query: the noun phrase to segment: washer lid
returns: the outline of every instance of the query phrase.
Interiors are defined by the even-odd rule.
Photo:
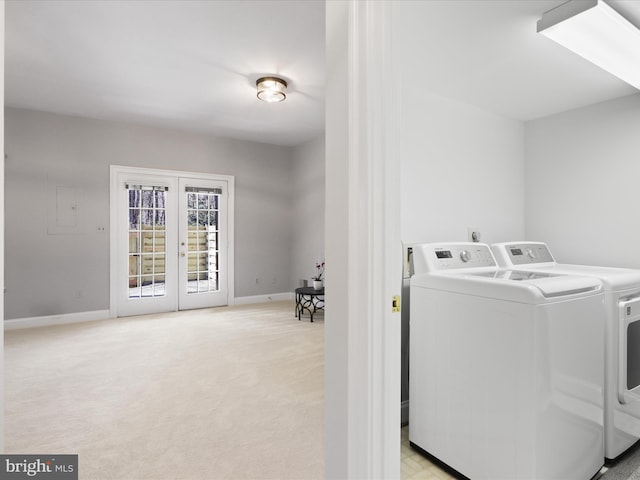
[[[514,281],[533,280],[537,280],[543,278],[562,276],[562,274],[556,274],[537,271],[511,270],[492,270],[494,271],[472,272],[468,272],[469,275],[481,276],[491,278],[500,278]]]
[[[555,301],[594,295],[602,293],[602,284],[598,278],[522,271],[518,270],[485,269],[481,271],[449,272],[414,275],[411,281],[412,288],[426,288],[529,304],[549,303]]]

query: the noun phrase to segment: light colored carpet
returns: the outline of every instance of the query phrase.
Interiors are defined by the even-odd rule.
[[[219,308],[5,332],[5,453],[78,453],[80,479],[310,479],[323,477],[323,318],[320,314],[314,323],[296,320],[292,302],[275,302],[266,304]]]

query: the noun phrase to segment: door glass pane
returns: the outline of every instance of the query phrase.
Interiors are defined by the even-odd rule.
[[[154,265],[155,265],[154,274],[165,274],[165,255],[163,254],[161,255],[157,255],[155,256]]]
[[[187,193],[187,208],[190,209],[195,209],[196,207],[196,197],[197,197],[195,193]]]
[[[161,210],[156,210],[155,215],[155,224],[156,228],[161,226],[160,230],[164,229],[165,225],[166,218],[165,215],[165,210],[163,209]]]
[[[142,190],[142,207],[145,208],[149,208],[153,207],[153,190]]]
[[[136,208],[130,208],[129,211],[129,220],[130,230],[138,230],[139,228],[139,220],[140,210]]]
[[[194,294],[219,291],[218,272],[218,228],[219,218],[218,213],[219,197],[222,192],[219,188],[209,189],[187,187],[187,200],[188,230],[187,235],[188,245],[187,266],[188,294]]]
[[[135,185],[127,185],[129,202],[128,206],[129,222],[129,263],[128,286],[130,299],[138,298],[166,296],[165,286],[166,222],[166,188],[162,187]]]
[[[140,253],[140,243],[139,232],[136,231],[132,232],[130,230],[129,235],[129,253],[133,254],[138,253]]]
[[[199,210],[198,215],[198,223],[199,229],[205,230],[207,225],[209,221],[208,217],[208,213],[206,210],[204,211]]]

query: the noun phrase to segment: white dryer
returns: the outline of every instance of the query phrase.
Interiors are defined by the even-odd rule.
[[[640,270],[564,264],[557,264],[545,242],[509,242],[491,245],[499,266],[546,272],[590,276],[598,278],[603,282],[605,293],[605,420],[605,457],[609,460],[614,460],[640,439]]]
[[[470,479],[539,479],[588,480],[600,470],[604,459],[603,420],[603,295],[601,282],[594,278],[499,269],[488,245],[475,243],[413,245],[414,273],[411,279],[410,346],[410,388],[409,437],[411,445]]]

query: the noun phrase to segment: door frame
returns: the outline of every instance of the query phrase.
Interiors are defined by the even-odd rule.
[[[391,0],[343,0],[326,3],[326,144],[325,255],[328,265],[327,274],[325,322],[325,412],[330,412],[325,418],[325,478],[400,478],[400,386],[401,314],[393,309],[393,297],[400,294],[402,282],[402,244],[400,238],[400,151],[398,126],[401,120],[400,101],[400,73],[393,65],[392,4]]]
[[[228,231],[227,262],[228,305],[235,305],[234,243],[235,176],[207,173],[125,166],[117,165],[110,165],[110,233],[109,238],[110,258],[109,262],[110,286],[110,318],[116,318],[118,310],[117,288],[118,284],[118,202],[119,177],[123,174],[140,175],[151,175],[175,177],[176,181],[181,177],[196,178],[205,180],[222,181],[227,182],[228,190],[228,201],[227,206],[228,210],[227,227]]]

